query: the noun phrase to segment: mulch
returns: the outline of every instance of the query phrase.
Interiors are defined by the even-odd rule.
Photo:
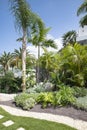
[[[73,107],[67,106],[69,107],[61,107],[53,108],[55,107],[50,107],[43,109],[42,110],[41,105],[36,105],[35,107],[29,110],[29,111],[34,112],[45,113],[49,113],[57,115],[67,116],[73,118],[73,119],[77,119],[85,121],[87,121],[87,112],[83,110],[78,110]],[[0,104],[9,106],[20,109],[22,108],[17,107],[15,104],[12,100],[8,101],[0,101]]]

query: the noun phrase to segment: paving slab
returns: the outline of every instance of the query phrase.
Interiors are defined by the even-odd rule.
[[[2,115],[0,115],[0,119],[1,119],[5,116]]]
[[[62,123],[75,128],[78,130],[87,130],[87,122],[82,120],[70,118],[70,117],[59,115],[55,115],[46,113],[32,112],[26,111],[19,109],[8,106],[2,105],[0,105],[1,109],[2,108],[11,114],[16,116],[29,117],[33,117],[33,118],[46,120],[55,122]]]
[[[7,127],[13,125],[15,123],[11,120],[9,120],[3,123],[2,124]]]

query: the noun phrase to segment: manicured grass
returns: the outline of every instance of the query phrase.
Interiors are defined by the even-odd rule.
[[[19,128],[20,127],[26,128],[24,129],[27,130],[75,130],[75,129],[65,125],[61,124],[48,121],[31,118],[25,117],[20,117],[11,115],[5,111],[1,108],[0,109],[0,114],[4,116],[4,118],[0,119],[0,130],[15,130]],[[8,120],[12,120],[14,123],[12,126],[6,127],[1,124],[6,121]]]

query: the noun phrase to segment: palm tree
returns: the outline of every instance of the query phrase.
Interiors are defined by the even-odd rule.
[[[10,5],[11,12],[15,18],[15,22],[16,28],[19,32],[22,32],[22,90],[25,91],[26,89],[26,48],[27,38],[29,35],[31,26],[34,20],[35,16],[34,12],[33,14],[32,12],[29,5],[26,0],[9,0],[11,5],[11,7]]]
[[[63,46],[66,46],[68,44],[74,45],[76,42],[76,38],[77,36],[76,31],[72,30],[73,31],[69,31],[62,36],[63,40]]]
[[[13,63],[15,62],[16,66],[16,67],[21,69],[22,56],[22,48],[19,48],[19,50],[15,49],[13,53],[12,52],[13,58],[12,64]]]
[[[58,64],[56,64],[56,61],[58,61],[56,60],[55,53],[54,52],[49,52],[46,47],[43,47],[44,52],[43,55],[39,58],[39,61],[40,61],[40,67],[41,67],[41,75],[40,75],[40,78],[43,77],[43,80],[49,80],[50,74],[51,74],[51,72],[54,72],[54,70],[56,70],[56,68],[58,68]],[[57,66],[57,67],[56,67]]]
[[[32,44],[38,47],[38,60],[40,57],[40,47],[44,47],[43,46],[47,47],[51,47],[57,49],[57,47],[54,41],[50,39],[48,40],[47,41],[46,36],[48,32],[50,29],[51,28],[46,28],[43,22],[39,17],[37,21],[33,26],[33,29],[31,38],[31,42],[34,43]],[[37,62],[37,81],[39,84],[39,70],[40,72],[39,68],[40,70],[39,65],[39,59]]]
[[[5,75],[8,70],[10,66],[10,62],[12,58],[12,54],[10,52],[6,53],[4,50],[4,52],[0,58],[0,64],[3,66],[4,72]]]
[[[78,9],[77,12],[77,16],[81,15],[79,14],[83,14],[87,13],[87,0],[84,0],[84,1]],[[80,21],[80,25],[82,26],[87,25],[87,15],[86,15],[82,17]]]

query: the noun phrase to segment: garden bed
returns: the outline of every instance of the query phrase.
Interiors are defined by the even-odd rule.
[[[67,107],[56,107],[58,108],[51,107],[43,109],[42,110],[41,105],[35,105],[35,107],[31,109],[30,110],[30,111],[44,113],[49,113],[57,115],[61,115],[71,117],[74,119],[77,119],[87,121],[87,112],[82,110],[78,110],[74,108],[69,106]],[[0,101],[0,105],[1,104],[13,107],[20,109],[22,108],[16,107],[15,102],[14,104],[12,100],[9,101]]]

